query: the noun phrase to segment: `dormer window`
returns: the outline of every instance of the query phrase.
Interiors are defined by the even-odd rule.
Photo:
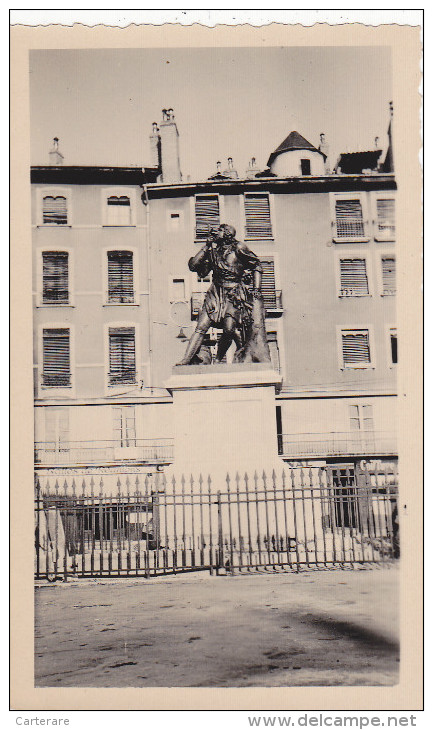
[[[301,175],[306,176],[311,175],[311,161],[308,159],[302,159],[300,160],[301,166]]]

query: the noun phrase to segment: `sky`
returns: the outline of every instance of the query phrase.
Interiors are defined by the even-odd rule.
[[[265,169],[269,154],[295,129],[316,147],[321,131],[326,134],[332,167],[340,152],[372,149],[376,135],[384,147],[387,143],[386,132],[389,120],[389,103],[392,99],[391,51],[386,47],[275,47],[271,48],[239,48],[35,50],[30,53],[31,162],[35,165],[47,165],[52,139],[57,135],[66,165],[145,166],[151,164],[149,140],[152,121],[160,122],[162,108],[174,108],[179,133],[181,167],[184,179],[201,180],[216,172],[216,160],[221,160],[224,167],[228,157],[233,157],[235,167],[242,176],[253,156],[261,169]]]

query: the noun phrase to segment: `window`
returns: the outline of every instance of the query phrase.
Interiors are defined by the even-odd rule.
[[[109,327],[109,385],[126,384],[135,384],[137,375],[136,370],[135,336],[135,327]]]
[[[133,260],[133,252],[121,250],[121,251],[107,251],[108,265],[108,303],[134,303],[134,283]]]
[[[301,175],[311,175],[311,163],[309,159],[301,159]]]
[[[269,195],[266,193],[246,193],[244,198],[245,204],[245,219],[246,223],[245,230],[245,237],[249,239],[255,239],[272,238],[272,228],[270,214],[270,206]]]
[[[69,450],[69,409],[66,407],[48,407],[44,409],[45,411],[45,451],[60,452],[64,452]]]
[[[42,200],[42,221],[44,225],[68,225],[67,198],[63,195],[45,195]]]
[[[369,295],[369,291],[366,264],[366,260],[362,258],[354,259],[340,259],[340,297],[365,296]]]
[[[372,363],[369,329],[350,330],[344,329],[341,331],[342,343],[342,360],[343,368],[357,368],[370,367]]]
[[[186,298],[185,281],[182,277],[177,279],[172,279],[172,285],[171,300],[172,302],[185,301]]]
[[[382,296],[395,295],[396,291],[396,264],[394,256],[381,256],[382,282]]]
[[[364,215],[366,209],[364,193],[345,193],[332,196],[333,214],[334,238],[336,242],[342,241],[347,242],[357,241],[358,242],[364,242],[368,240],[367,225]]]
[[[218,195],[196,195],[195,202],[195,217],[196,225],[195,236],[196,240],[201,240],[207,237],[211,227],[218,227],[220,223],[219,199]]]
[[[181,228],[182,224],[182,215],[180,211],[171,211],[168,215],[168,226],[169,230],[173,231],[177,231]]]
[[[262,277],[261,290],[266,311],[271,310],[275,310],[280,302],[277,303],[277,294],[275,286],[275,270],[274,259],[270,257],[260,257],[260,260],[262,268]]]
[[[113,406],[113,422],[114,436],[117,446],[123,448],[136,447],[136,427],[135,406]]]
[[[377,240],[383,240],[390,241],[395,240],[395,198],[384,195],[379,195],[376,199],[376,210],[377,214],[375,236]]]
[[[70,332],[69,328],[45,328],[43,331],[43,361],[42,382],[43,386],[50,387],[71,387],[70,357]]]
[[[132,188],[123,188],[109,187],[101,190],[102,213],[103,225],[108,226],[135,226],[136,222],[136,191]]]
[[[374,431],[373,413],[373,409],[371,405],[349,405],[349,413],[350,427],[351,431]]]
[[[267,339],[269,347],[271,359],[272,366],[277,372],[281,372],[280,354],[278,344],[277,336],[277,332],[273,331],[274,332],[267,332]]]
[[[66,252],[52,251],[44,251],[42,254],[42,304],[65,304],[69,303],[69,287],[68,283],[69,277],[69,254]]]
[[[129,197],[125,195],[119,196],[111,196],[107,198],[107,210],[106,225],[118,226],[131,225],[131,203]]]
[[[394,365],[398,363],[398,349],[397,336],[397,332],[396,328],[390,328],[389,333],[390,342],[390,346],[391,364]]]

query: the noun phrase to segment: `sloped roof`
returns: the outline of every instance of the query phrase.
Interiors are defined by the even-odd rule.
[[[320,153],[326,160],[326,155],[321,151],[312,145],[312,144],[296,131],[292,131],[270,156],[267,163],[269,167],[278,155],[293,150],[310,150]]]

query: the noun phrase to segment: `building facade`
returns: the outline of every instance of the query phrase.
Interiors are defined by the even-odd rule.
[[[395,207],[396,185],[393,171],[381,169],[378,155],[374,156],[376,169],[330,173],[323,134],[318,148],[293,131],[269,157],[267,170],[257,170],[254,158],[243,175],[237,172],[230,157],[226,169],[199,183],[181,180],[177,127],[172,110],[164,110],[161,124],[153,126],[151,138],[152,168],[65,167],[56,142],[49,166],[32,168],[34,280],[35,463],[40,474],[58,477],[72,473],[153,473],[172,462],[171,398],[165,386],[174,364],[181,359],[209,283],[189,271],[187,262],[205,240],[209,227],[224,222],[235,226],[238,235],[262,260],[266,325],[273,367],[283,375],[283,386],[275,401],[280,458],[285,462],[343,463],[395,459],[397,451],[394,426],[396,418],[397,328],[395,317]],[[211,330],[207,343],[214,351],[219,333]]]

